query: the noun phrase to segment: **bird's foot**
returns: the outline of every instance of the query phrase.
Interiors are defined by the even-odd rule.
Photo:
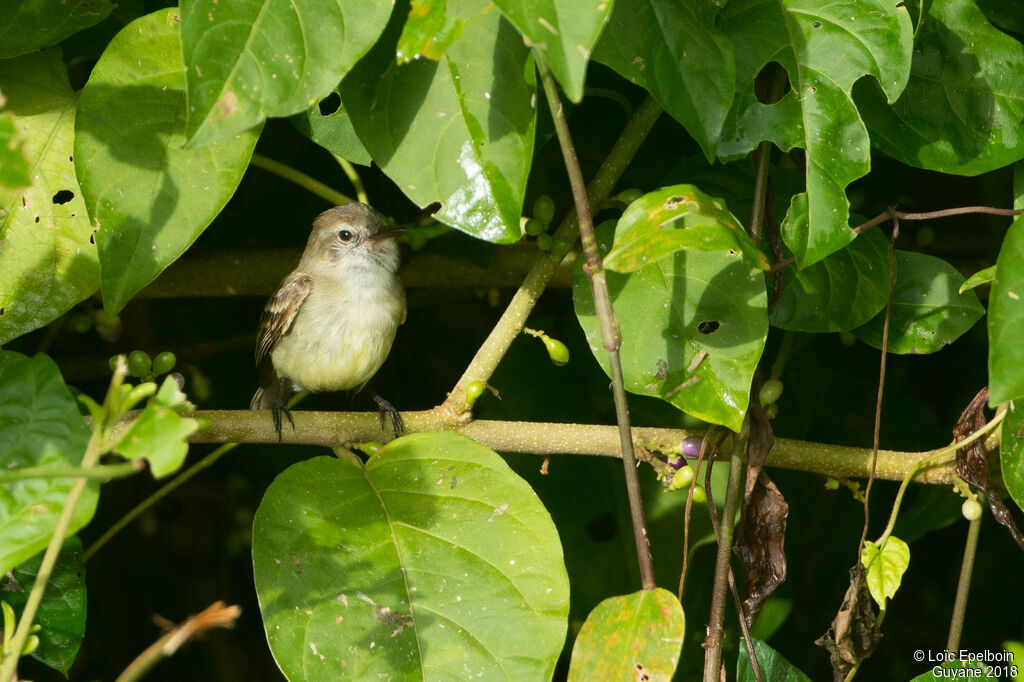
[[[388,401],[374,391],[372,396],[374,401],[378,406],[382,431],[383,431],[386,417],[390,420],[394,433],[395,437],[401,436],[404,431],[404,425],[400,414],[396,408]]]
[[[295,427],[294,420],[284,400],[278,399],[274,401],[271,409],[274,426],[280,443],[282,436],[282,415],[286,416],[294,431]]]

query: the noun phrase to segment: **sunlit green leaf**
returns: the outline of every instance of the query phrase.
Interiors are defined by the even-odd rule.
[[[1004,239],[997,259],[996,272],[989,298],[988,317],[989,352],[988,364],[989,374],[990,404],[997,405],[1010,399],[1024,397],[1024,217],[1018,216],[1011,225]],[[1024,208],[1024,163],[1018,163],[1015,169],[1014,186],[1015,208]]]
[[[750,268],[737,253],[722,251],[696,252],[680,251],[626,275],[607,271],[607,283],[623,339],[620,356],[627,391],[660,397],[697,418],[739,430],[746,412],[752,376],[763,351],[768,326],[764,278],[761,271]],[[576,314],[598,363],[608,372],[607,353],[601,343],[592,296],[581,260],[577,263],[573,287]],[[613,224],[609,222],[597,229],[598,245],[603,254],[610,246]]]
[[[591,54],[612,9],[613,0],[495,0],[495,4],[503,11],[527,41],[541,56],[572,101],[579,102],[582,98],[586,69]]]
[[[662,588],[609,598],[601,602],[588,616],[575,640],[568,677],[570,681],[633,679],[667,680],[673,678],[680,655],[685,631],[685,620],[682,606],[673,594]]]
[[[1024,45],[993,27],[972,0],[944,0],[923,3],[927,15],[915,35],[911,77],[901,97],[890,106],[874,86],[865,87],[857,100],[870,131],[872,146],[906,164],[947,173],[974,175],[1000,168],[1024,157],[1024,139],[1019,124],[1024,117]]]
[[[12,117],[28,166],[31,186],[24,190],[0,186],[0,344],[49,323],[77,303],[95,292],[99,285],[99,269],[96,248],[92,241],[93,231],[75,172],[74,151],[75,97],[71,90],[59,48],[0,62],[0,91],[6,99],[5,112]]]
[[[0,187],[11,188],[19,188],[28,187],[31,183],[28,170],[28,162],[23,149],[24,142],[17,132],[14,120],[10,114],[5,112],[0,112]],[[0,102],[2,102],[3,93],[0,93]]]
[[[887,351],[899,354],[922,354],[935,352],[952,342],[969,329],[985,312],[974,293],[970,291],[960,294],[959,290],[964,279],[954,267],[940,258],[919,253],[895,250],[896,279],[892,295],[891,316]],[[876,348],[881,348],[885,311],[881,310],[870,322],[852,331],[858,338]]]
[[[849,205],[844,188],[870,170],[869,135],[850,94],[854,83],[865,75],[875,77],[890,102],[900,95],[909,77],[912,45],[911,21],[903,4],[884,0],[844,0],[827,4],[812,0],[733,0],[723,12],[722,30],[733,40],[736,50],[736,97],[724,129],[718,155],[730,159],[749,153],[761,140],[770,140],[785,151],[799,146],[806,150],[806,194],[797,195],[791,210],[803,214],[803,219],[789,218],[782,236],[802,268],[847,245],[855,236],[848,227]],[[770,61],[779,63],[787,72],[792,87],[775,104],[762,104],[754,92],[754,79]]]
[[[9,351],[0,351],[0,471],[7,472],[28,467],[57,466],[78,466],[83,457],[90,434],[54,362],[44,354],[31,358]],[[74,481],[69,478],[39,478],[0,484],[0,576],[45,548],[51,538]],[[85,489],[73,515],[68,535],[73,534],[92,518],[98,498],[98,485],[92,482]]]
[[[341,102],[339,94],[335,93],[323,101],[312,106],[304,112],[291,117],[292,124],[311,140],[336,155],[360,165],[369,166],[372,161],[369,153],[357,136],[350,117]],[[325,114],[325,105],[337,105],[336,109]]]
[[[1000,450],[1000,467],[1003,480],[1009,493],[1018,506],[1024,509],[1024,405],[1017,406],[1018,401],[1010,401],[1007,406],[1007,414],[1001,427]]]
[[[448,11],[447,0],[412,0],[411,7],[396,49],[396,55],[400,63],[406,63],[418,57],[437,60],[452,43],[460,37],[465,17]],[[453,1],[452,6],[460,6],[466,4],[457,0]]]
[[[769,269],[766,257],[752,242],[737,219],[731,214],[723,201],[705,194],[692,185],[675,185],[647,194],[630,204],[617,223],[614,244],[604,263],[607,268],[620,272],[631,272],[681,249],[738,253],[749,266],[763,270]]]
[[[354,3],[341,0],[293,0],[287,3],[270,0],[197,0],[181,4],[181,51],[186,69],[188,98],[187,125],[182,129],[192,147],[231,137],[260,124],[268,116],[290,116],[308,108],[334,89],[345,73],[370,49],[386,25],[394,3],[388,0],[363,0]]]
[[[177,9],[163,9],[132,22],[115,37],[99,60],[81,94],[76,125],[75,159],[91,216],[101,225],[97,237],[101,262],[104,305],[108,311],[118,312],[136,292],[153,280],[196,239],[230,199],[247,166],[259,131],[253,130],[198,149],[183,150],[186,102]]]
[[[421,59],[401,66],[393,63],[390,49],[378,48],[342,86],[343,100],[359,136],[377,164],[389,175],[409,198],[422,207],[439,200],[442,208],[433,216],[441,222],[488,241],[507,243],[520,239],[519,219],[532,157],[535,122],[535,81],[532,57],[513,27],[485,4],[476,0],[463,6],[467,17],[461,35],[436,62]]]
[[[886,600],[893,597],[900,586],[903,575],[909,565],[910,557],[909,546],[897,537],[889,535],[880,545],[870,541],[866,541],[862,550],[861,561],[866,570],[865,581],[872,596],[880,608],[886,609]]]
[[[462,436],[448,433],[419,433],[392,441],[362,466],[349,460],[321,456],[291,466],[269,486],[254,519],[253,556],[257,592],[271,650],[284,674],[291,680],[337,680],[340,674],[349,679],[550,679],[565,639],[568,610],[568,583],[557,533],[548,514],[531,489],[494,452]]]
[[[65,541],[49,579],[34,622],[42,626],[38,634],[40,646],[30,655],[66,675],[76,657],[85,633],[86,621],[86,602],[85,565],[82,559],[83,544],[76,535]],[[6,580],[0,577],[0,598],[13,606],[18,613],[22,612],[39,570],[43,555],[42,551],[32,558],[16,567]]]
[[[959,293],[973,289],[984,284],[990,284],[994,281],[997,268],[993,265],[983,269],[970,276],[959,288]]]
[[[124,433],[116,447],[117,452],[131,459],[146,458],[156,479],[178,471],[187,454],[189,437],[198,430],[198,421],[181,413],[187,404],[174,379],[168,375],[157,392]]]
[[[797,668],[784,657],[763,641],[753,638],[754,650],[764,679],[773,682],[810,682],[810,678]],[[737,682],[753,682],[757,680],[747,652],[745,641],[741,640],[739,653],[737,659],[737,667],[736,678]]]
[[[771,325],[787,330],[806,332],[832,332],[852,329],[864,324],[884,308],[888,295],[888,263],[887,252],[888,240],[880,230],[872,229],[861,235],[846,247],[803,269],[787,268],[783,293],[771,313]]]
[[[20,56],[60,42],[65,38],[102,20],[114,9],[114,4],[104,0],[6,0],[0,4],[3,20],[0,24],[0,59]]]

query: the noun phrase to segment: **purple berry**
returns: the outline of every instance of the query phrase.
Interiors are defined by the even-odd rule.
[[[683,439],[681,443],[682,453],[684,457],[695,458],[699,455],[702,439],[701,437],[688,437]]]

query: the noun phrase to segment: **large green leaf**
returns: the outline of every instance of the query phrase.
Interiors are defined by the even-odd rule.
[[[587,64],[593,49],[612,10],[613,0],[601,0],[597,2],[586,0],[495,0],[495,4],[501,9],[524,37],[527,44],[533,47],[550,68],[552,73],[562,86],[570,100],[578,103],[582,98]]]
[[[911,23],[903,3],[880,0],[843,0],[827,3],[814,0],[735,0],[726,6],[722,28],[736,45],[736,99],[726,122],[718,154],[725,158],[736,158],[754,149],[761,140],[770,140],[785,151],[797,146],[806,149],[806,194],[798,195],[790,211],[806,212],[806,220],[789,219],[782,235],[802,268],[847,245],[855,236],[848,226],[849,206],[844,189],[852,181],[866,174],[870,167],[869,135],[851,96],[852,86],[866,74],[877,79],[890,102],[897,98],[908,81],[912,47]],[[780,63],[787,71],[793,88],[775,104],[761,104],[754,93],[754,78],[771,61]]]
[[[1024,116],[1024,45],[993,27],[972,0],[944,0],[940,2],[926,2],[924,21],[916,32],[910,81],[901,97],[890,107],[875,87],[867,87],[857,99],[871,134],[872,146],[907,164],[948,173],[974,175],[1000,168],[1024,157],[1024,139],[1019,125]]]
[[[50,358],[40,354],[32,358],[8,351],[0,351],[0,470],[5,472],[27,467],[54,466],[75,466],[81,463],[90,434],[56,366]],[[0,484],[0,576],[45,548],[54,532],[74,479],[31,479]],[[98,498],[98,484],[92,483],[85,490],[76,508],[68,533],[73,534],[92,518]]]
[[[607,283],[623,339],[620,356],[627,391],[660,397],[698,418],[739,430],[746,412],[752,376],[762,353],[768,327],[766,294],[762,272],[746,265],[739,254],[722,251],[692,252],[680,251],[626,275],[607,271]],[[573,289],[576,313],[598,363],[608,372],[608,355],[601,344],[591,290],[580,259],[574,276]],[[613,224],[608,221],[597,230],[599,249],[606,254],[611,242]]]
[[[1015,401],[1010,401],[1007,407],[1008,411],[1001,427],[1000,450],[1000,467],[1003,480],[1011,496],[1018,506],[1024,509],[1024,405],[1018,407]]]
[[[289,467],[269,487],[254,519],[253,553],[256,587],[269,643],[280,668],[290,680],[385,679],[549,680],[567,632],[568,582],[556,529],[534,493],[496,453],[460,435],[422,432],[389,443],[363,467],[352,461],[321,456]]]
[[[661,588],[649,591],[643,590],[629,595],[612,597],[603,601],[589,614],[578,635],[574,644],[568,677],[569,681],[610,680],[670,680],[675,672],[682,647],[685,630],[685,619],[681,604],[673,594]]]
[[[805,332],[832,332],[852,329],[863,325],[884,308],[888,295],[888,263],[887,252],[888,240],[880,230],[872,229],[861,235],[845,248],[804,269],[787,268],[785,275],[785,289],[771,313],[771,324],[782,329]]]
[[[95,292],[99,285],[99,271],[96,248],[92,240],[93,231],[75,172],[74,155],[75,95],[71,91],[59,48],[0,62],[0,89],[7,101],[5,111],[12,116],[27,160],[31,185],[26,190],[0,186],[0,344],[50,322],[77,303]]]
[[[973,291],[958,292],[965,279],[953,266],[939,258],[920,253],[895,250],[896,278],[892,295],[891,314],[887,352],[902,354],[923,354],[935,352],[952,342],[969,329],[985,312]],[[885,313],[884,308],[870,322],[852,331],[858,338],[876,348],[881,348]]]
[[[23,139],[17,132],[14,119],[9,113],[0,111],[0,187],[9,188],[23,188],[31,185],[31,180],[29,176],[28,161],[23,150]],[[2,108],[3,96],[0,92],[0,108]]]
[[[75,159],[91,216],[101,225],[97,237],[101,260],[104,306],[111,311],[119,311],[135,293],[154,279],[197,238],[228,201],[244,174],[259,132],[254,130],[197,149],[183,150],[186,102],[177,9],[164,9],[132,22],[114,38],[93,70],[81,94],[76,125]]]
[[[810,682],[810,678],[797,668],[784,657],[763,641],[753,638],[754,650],[764,679],[773,682]],[[740,649],[737,660],[737,671],[736,682],[753,682],[757,679],[747,653],[745,640],[740,640]]]
[[[0,4],[0,15],[4,19],[0,23],[0,59],[20,56],[60,42],[66,37],[100,22],[110,13],[115,5],[105,0],[3,0]]]
[[[42,629],[36,634],[39,638],[39,646],[31,655],[35,658],[66,674],[76,657],[85,633],[86,619],[86,603],[85,566],[82,560],[82,543],[78,536],[72,536],[65,541],[49,579],[35,619]],[[18,613],[22,612],[42,561],[43,555],[41,551],[34,557],[16,567],[5,582],[0,579],[0,600],[7,601]]]
[[[438,200],[443,204],[435,219],[490,242],[510,243],[520,238],[519,218],[532,157],[535,123],[535,81],[533,60],[512,25],[480,0],[467,0],[453,10],[457,16],[466,16],[461,37],[435,62],[421,59],[401,66],[393,62],[390,50],[378,49],[342,86],[343,101],[360,138],[376,162],[416,204],[423,206]]]
[[[200,0],[182,3],[182,52],[187,71],[188,111],[185,133],[192,147],[235,135],[260,124],[266,117],[294,115],[327,95],[379,37],[391,13],[393,2],[386,0],[362,0],[353,3],[340,0],[237,0]]]
[[[739,253],[747,264],[754,268],[766,270],[770,267],[765,256],[752,241],[722,200],[707,195],[692,185],[674,185],[646,194],[632,203],[621,216],[616,225],[614,246],[605,259],[605,267],[620,272],[630,272],[682,249]]]
[[[990,399],[991,405],[997,405],[1010,399],[1024,397],[1024,222],[1024,217],[1018,216],[1011,225],[1004,239],[998,256],[995,277],[989,299],[988,316],[989,356],[988,360]],[[1017,163],[1014,180],[1015,208],[1024,208],[1024,163]]]
[[[708,159],[713,159],[727,112],[734,98],[735,82],[735,60],[732,41],[716,27],[717,9],[710,3],[679,2],[675,0],[616,0],[611,19],[595,50],[594,59],[615,69],[618,73],[648,90],[659,104],[686,128],[703,149]]]

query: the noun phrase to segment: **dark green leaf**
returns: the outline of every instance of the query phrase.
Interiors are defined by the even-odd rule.
[[[681,604],[673,594],[661,588],[652,591],[644,590],[627,595],[605,599],[589,614],[575,641],[568,677],[569,681],[645,679],[671,679],[675,671],[682,647],[685,630],[685,619]]]
[[[906,164],[947,173],[975,175],[1002,167],[1024,157],[1024,135],[1020,134],[1020,123],[1024,116],[1024,45],[990,25],[973,0],[944,0],[924,3],[926,10],[924,22],[916,32],[911,77],[903,94],[891,107],[874,87],[866,87],[857,100],[870,131],[872,146]]]
[[[39,355],[31,358],[9,351],[0,351],[0,471],[10,471],[28,467],[80,465],[90,434],[55,364],[47,356]],[[31,479],[0,484],[0,576],[45,548],[54,532],[58,520],[75,479]],[[92,518],[98,498],[98,484],[91,484],[86,487],[74,513],[68,534],[73,534]]]
[[[609,66],[626,78],[648,90],[663,108],[679,121],[702,147],[708,159],[713,159],[726,115],[734,97],[735,81],[735,62],[732,41],[715,26],[716,15],[710,3],[682,3],[675,0],[616,0],[609,24],[595,50],[594,59]]]
[[[32,182],[28,189],[11,189],[0,185],[0,344],[49,323],[77,303],[95,292],[99,285],[98,257],[92,239],[93,232],[73,163],[74,147],[75,97],[71,90],[59,48],[0,62],[0,90],[7,99],[5,112],[11,115],[20,138]]]
[[[767,270],[769,266],[766,258],[750,239],[737,219],[731,214],[723,201],[705,194],[692,185],[674,185],[645,195],[630,204],[617,223],[614,244],[604,263],[607,268],[619,272],[630,272],[683,249],[739,253],[747,264],[753,268]]]
[[[791,331],[812,332],[831,332],[847,330],[863,325],[884,308],[888,293],[888,263],[887,252],[888,240],[880,230],[872,229],[861,235],[845,248],[804,269],[787,268],[784,292],[771,313],[771,325]]]
[[[660,397],[700,419],[739,430],[747,408],[752,377],[762,353],[768,326],[763,273],[746,265],[738,254],[719,251],[692,253],[682,251],[627,274],[607,272],[607,282],[623,340],[620,356],[627,391]],[[573,286],[576,313],[597,361],[607,373],[608,359],[601,342],[590,286],[578,260]],[[599,249],[606,254],[614,227],[609,221],[597,230]]]
[[[582,99],[585,76],[588,60],[612,9],[612,0],[601,0],[597,2],[586,0],[496,0],[495,4],[501,9],[524,37],[527,44],[532,46],[550,67],[552,73],[562,86],[570,100],[577,103]]]
[[[997,269],[989,298],[988,321],[989,349],[988,367],[989,371],[990,405],[997,405],[1010,399],[1024,397],[1024,222],[1024,217],[1018,216],[1011,225],[1003,241],[997,260]],[[1024,163],[1018,163],[1015,169],[1014,186],[1015,208],[1024,208]]]
[[[4,112],[0,114],[0,187],[15,189],[27,187],[32,183],[28,171],[28,162],[24,150],[24,140],[17,133],[13,117],[9,113]]]
[[[958,293],[964,278],[954,267],[942,259],[919,253],[895,250],[896,279],[892,295],[891,316],[888,343],[888,352],[900,354],[922,354],[935,352],[956,339],[970,328],[985,312],[973,292]],[[876,348],[881,348],[885,311],[881,310],[870,322],[852,331],[858,338]]]
[[[327,95],[338,84],[344,74],[372,47],[387,23],[393,4],[387,0],[363,0],[354,3],[341,0],[295,0],[286,3],[269,0],[200,0],[183,3],[181,10],[181,51],[187,72],[188,120],[183,130],[190,146],[200,146],[222,138],[229,138],[261,124],[266,117],[295,115]]]
[[[38,648],[30,655],[67,675],[68,670],[75,659],[84,636],[86,624],[86,603],[85,566],[82,560],[82,542],[76,535],[65,541],[51,575],[35,619],[42,629],[37,633],[40,641]],[[15,568],[5,582],[0,577],[0,599],[7,602],[21,614],[37,575],[43,556],[42,552]]]
[[[24,55],[44,47],[54,45],[71,35],[100,22],[110,13],[114,6],[106,0],[21,0],[14,3],[7,1],[0,4],[3,20],[0,24],[0,59]]]
[[[462,36],[446,50],[438,62],[419,60],[403,65],[391,63],[381,77],[368,63],[343,83],[342,97],[360,138],[376,162],[417,205],[424,206],[439,200],[442,206],[435,219],[490,242],[508,243],[520,239],[519,219],[532,156],[535,124],[535,81],[532,57],[511,25],[483,4],[474,0],[475,13],[465,21]]]
[[[758,639],[753,639],[753,648],[765,679],[774,682],[810,682],[810,678],[797,668],[785,658],[766,643]],[[737,682],[754,682],[756,678],[748,656],[745,642],[741,640],[737,663]]]
[[[806,150],[806,193],[796,196],[792,209],[800,217],[789,217],[782,235],[802,268],[845,246],[855,236],[848,227],[849,207],[844,188],[852,181],[866,174],[870,167],[869,137],[850,94],[854,83],[866,74],[875,77],[891,102],[902,92],[909,76],[912,45],[911,21],[903,4],[884,0],[868,0],[822,3],[815,0],[735,0],[726,6],[722,28],[736,46],[736,96],[725,126],[718,155],[731,160],[752,151],[761,140],[771,140],[784,151],[799,146]],[[773,60],[785,67],[793,87],[775,104],[762,104],[755,95],[754,79]]]
[[[340,100],[340,95],[334,94],[318,104],[312,106],[304,112],[296,115],[290,119],[295,127],[312,141],[336,155],[360,165],[369,166],[372,161],[369,153],[357,136],[349,116]],[[322,109],[324,103],[333,103],[336,98],[338,108],[325,114]]]
[[[101,225],[97,237],[101,260],[104,307],[117,313],[135,293],[154,279],[197,238],[228,201],[244,174],[259,132],[255,130],[197,149],[183,150],[186,98],[176,9],[164,9],[134,21],[117,35],[94,68],[80,98],[75,141],[75,159],[91,216]]]
[[[1000,464],[1003,480],[1009,493],[1018,506],[1024,509],[1024,408],[1024,404],[1020,409],[1016,405],[1016,401],[1009,401],[1007,408],[1007,413],[1001,428],[1000,451]]]
[[[187,454],[189,437],[198,430],[198,422],[194,419],[180,414],[188,405],[173,378],[168,375],[158,391],[125,431],[116,447],[117,452],[130,459],[146,458],[155,479],[175,472],[180,468]]]
[[[285,675],[292,680],[337,680],[341,671],[349,679],[549,679],[564,643],[568,611],[568,582],[555,525],[531,489],[493,452],[463,436],[447,433],[420,433],[393,440],[368,461],[365,468],[351,461],[321,456],[291,466],[270,485],[254,519],[253,554],[257,592],[271,650]]]

